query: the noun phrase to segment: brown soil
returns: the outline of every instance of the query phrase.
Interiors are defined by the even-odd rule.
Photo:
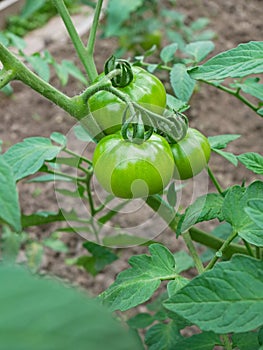
[[[202,85],[199,91],[192,98],[191,107],[187,112],[191,126],[199,129],[208,136],[231,133],[243,135],[240,139],[230,145],[229,150],[237,154],[244,152],[262,152],[263,141],[262,134],[263,123],[260,117],[236,99],[210,86]],[[66,133],[75,125],[75,120],[69,116],[53,104],[20,83],[16,82],[13,85],[15,92],[14,96],[8,97],[1,94],[0,99],[1,118],[0,137],[3,141],[3,149],[30,136],[48,136],[55,131]],[[239,43],[254,40],[258,41],[262,40],[263,23],[262,25],[263,8],[260,0],[223,0],[219,1],[199,0],[191,1],[177,0],[177,10],[188,15],[191,21],[202,16],[210,18],[210,29],[214,30],[217,34],[215,53],[235,47]],[[94,278],[90,276],[79,268],[65,265],[65,258],[75,257],[83,253],[82,244],[85,240],[77,235],[66,235],[62,237],[69,247],[68,255],[53,252],[46,248],[41,270],[69,280],[73,283],[89,289],[92,293],[96,294],[106,288],[113,280],[118,272],[127,266],[127,260],[131,255],[143,251],[140,247],[119,250],[120,259]],[[21,191],[20,196],[21,205],[25,213],[30,213],[37,210],[57,210],[58,205],[53,190],[53,184],[43,186],[21,183],[19,187]],[[241,183],[245,178],[250,183],[254,178],[253,174],[247,171],[241,166],[235,167],[216,155],[211,158],[211,166],[217,175],[219,180],[224,187],[236,183]],[[104,60],[110,56],[115,45],[114,40],[98,40],[96,48],[96,62],[101,70]],[[77,58],[70,43],[62,46],[58,44],[48,47],[57,59],[72,59],[77,62]],[[176,240],[173,234],[168,229],[161,235],[160,240],[168,243],[169,248],[174,251],[182,248],[183,244],[181,240]],[[33,237],[41,238],[49,236],[54,229],[53,225],[33,228],[29,231]],[[74,95],[80,91],[80,85],[72,81],[63,90],[70,95]],[[209,190],[214,190],[210,183]],[[57,84],[54,78],[52,83]]]

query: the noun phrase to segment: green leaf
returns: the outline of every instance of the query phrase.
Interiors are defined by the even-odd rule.
[[[88,82],[84,75],[81,71],[72,61],[68,60],[62,60],[62,67],[65,71],[69,72],[67,73],[69,74],[77,79],[86,86],[87,86]]]
[[[178,224],[176,232],[177,236],[186,231],[194,225],[199,222],[208,221],[217,218],[220,222],[224,218],[221,211],[222,211],[223,197],[216,193],[207,193],[209,194],[197,198],[195,202],[188,207],[185,212],[181,217]]]
[[[145,337],[145,342],[147,346],[148,344],[148,350],[172,350],[177,349],[176,345],[177,345],[178,340],[181,339],[181,336],[177,326],[175,322],[171,321],[171,322],[167,324],[161,323],[155,325],[148,330]]]
[[[210,59],[202,65],[191,69],[188,71],[190,75],[193,79],[202,80],[217,80],[224,79],[229,77],[236,78],[241,78],[247,76],[251,74],[257,74],[263,72],[263,42],[250,41],[251,42],[238,45],[237,47],[221,53],[217,55]]]
[[[237,157],[240,162],[248,169],[252,171],[256,174],[263,175],[263,156],[257,153],[252,152],[248,152],[237,156]]]
[[[100,295],[101,299],[108,304],[111,310],[119,310],[124,311],[136,306],[148,300],[160,285],[162,280],[175,278],[178,276],[175,270],[175,261],[171,252],[165,247],[157,243],[149,246],[151,256],[144,254],[136,256],[132,256],[129,261],[131,268],[120,273],[112,285]]]
[[[176,350],[213,350],[216,345],[221,343],[219,335],[216,334],[212,332],[204,332],[202,333],[193,335],[193,336],[184,339],[180,341],[176,344]]]
[[[184,51],[186,53],[194,57],[195,62],[197,62],[197,63],[203,60],[208,54],[214,50],[214,43],[211,41],[198,41],[189,44],[185,46]]]
[[[174,280],[168,282],[167,289],[169,297],[170,297],[175,294],[182,288],[186,285],[188,284],[189,280],[181,276],[180,276]]]
[[[256,332],[249,332],[245,333],[233,334],[232,339],[233,345],[235,348],[238,347],[238,350],[253,350],[251,349],[259,350],[259,346],[260,346],[258,339],[258,333]]]
[[[38,212],[28,215],[22,215],[22,227],[24,228],[32,226],[45,224],[53,222],[57,222],[71,220],[73,221],[78,219],[78,218],[77,214],[73,211],[69,212],[65,212],[65,211],[60,210],[57,212],[50,212],[42,211]]]
[[[207,137],[210,144],[211,148],[216,149],[222,149],[226,148],[229,143],[239,138],[242,135],[236,134],[227,134],[223,135],[219,135]]]
[[[20,249],[22,244],[26,239],[26,235],[22,233],[18,234],[14,232],[6,225],[2,227],[1,244],[1,257],[4,261],[13,262],[13,264],[16,260]]]
[[[118,31],[123,23],[125,21],[129,18],[131,13],[135,11],[137,8],[143,4],[143,0],[135,0],[127,2],[126,0],[111,0],[108,2],[107,11],[107,22],[105,30],[106,36],[110,36],[118,34]]]
[[[10,41],[10,46],[14,46],[15,47],[19,50],[21,50],[25,49],[26,45],[25,40],[18,36],[8,31],[7,33],[6,31],[6,35]]]
[[[263,227],[257,226],[253,220],[249,216],[246,212],[245,209],[247,206],[249,200],[262,199],[263,187],[263,181],[254,181],[249,187],[245,188],[239,186],[235,186],[230,189],[227,193],[225,197],[222,209],[223,214],[226,221],[230,223],[235,231],[238,232],[238,235],[249,243],[253,244],[257,246],[263,246]]]
[[[232,153],[224,151],[214,148],[212,148],[213,151],[221,156],[226,159],[235,166],[239,165],[238,164],[238,161],[237,156]]]
[[[104,269],[104,267],[116,260],[118,259],[118,256],[108,249],[95,243],[87,241],[83,245],[83,247],[87,249],[91,254],[93,256],[83,256],[79,258],[78,259],[76,264],[79,266],[82,266],[89,272],[94,276]]]
[[[242,83],[237,83],[230,85],[241,89],[242,91],[255,97],[262,101],[263,101],[263,84],[260,84],[259,82],[259,78],[248,78]]]
[[[173,43],[166,46],[161,50],[160,55],[162,61],[166,64],[174,59],[175,52],[177,51],[178,45],[177,43]]]
[[[151,314],[147,313],[140,313],[135,316],[131,318],[127,321],[127,324],[132,328],[145,328],[149,326],[155,320],[153,316]]]
[[[67,142],[67,137],[61,133],[57,132],[53,132],[50,136],[50,139],[54,142],[55,142],[64,147],[66,146]]]
[[[56,146],[52,145],[50,139],[42,137],[30,137],[32,138],[27,138],[22,142],[16,144],[9,148],[4,155],[5,160],[13,170],[16,181],[21,179],[27,176],[35,173],[39,170],[46,160],[51,160],[55,158],[61,150],[61,147]]]
[[[82,125],[79,124],[73,127],[74,133],[77,138],[82,141],[88,142],[92,141],[92,138],[88,132]]]
[[[187,69],[185,65],[179,63],[174,65],[170,73],[170,79],[171,85],[176,96],[176,97],[185,102],[187,102],[190,98],[191,97],[194,90],[195,84],[195,80],[190,77],[187,71]]]
[[[26,60],[29,62],[33,69],[43,80],[48,81],[50,80],[50,69],[48,64],[45,60],[45,59],[41,57],[39,53],[36,53],[30,56],[25,56]]]
[[[261,227],[263,227],[263,199],[252,199],[247,202],[247,206],[248,205],[245,209],[245,211],[253,222],[258,226]]]
[[[31,0],[27,0],[21,11],[21,14],[20,14],[23,19],[25,19],[29,18],[32,14],[38,10],[45,4],[45,0],[37,0],[39,1]]]
[[[262,325],[263,303],[263,262],[250,257],[240,255],[235,255],[231,261],[218,263],[212,270],[203,273],[192,280],[163,304],[169,310],[178,314],[196,325],[203,331],[211,331],[220,334],[235,332],[236,333],[244,332],[252,330]]]
[[[174,253],[175,264],[176,270],[178,274],[191,268],[195,266],[192,258],[189,254],[182,250],[181,251]]]
[[[173,96],[169,94],[167,94],[167,106],[172,110],[174,110],[178,112],[183,112],[187,110],[190,106],[185,102],[180,100]]]
[[[93,349],[100,350],[107,348],[109,350],[128,350],[137,348],[137,342],[117,321],[113,319],[109,312],[93,299],[88,298],[86,294],[70,287],[60,284],[56,281],[50,279],[37,277],[20,267],[14,266],[6,266],[0,265],[0,278],[1,282],[0,297],[1,312],[0,327],[1,349],[37,350],[58,349],[70,350],[74,348],[81,350]]]
[[[1,207],[0,214],[0,219],[9,225],[17,232],[21,232],[21,218],[19,201],[17,192],[15,179],[11,168],[2,155],[0,157],[0,209]]]

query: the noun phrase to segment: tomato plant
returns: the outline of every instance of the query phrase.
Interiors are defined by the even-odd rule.
[[[166,186],[172,178],[174,166],[172,153],[168,143],[161,135],[154,134],[147,140],[142,143],[131,142],[126,140],[119,133],[104,137],[98,144],[95,149],[93,158],[94,172],[97,179],[103,188],[118,197],[127,198],[148,197],[146,196],[161,192]]]
[[[24,251],[28,267],[37,272],[44,245],[66,255],[67,249],[56,233],[47,239],[32,240],[24,232],[30,227],[54,223],[57,231],[80,234],[84,239],[82,255],[67,260],[68,264],[79,266],[94,276],[101,272],[106,266],[120,258],[120,247],[147,245],[150,253],[135,255],[129,259],[130,268],[120,272],[113,283],[98,296],[97,300],[122,317],[121,312],[134,308],[134,317],[127,319],[127,313],[122,319],[139,345],[130,345],[130,349],[211,349],[217,347],[227,350],[242,349],[262,350],[263,278],[263,180],[263,156],[255,152],[232,153],[227,150],[228,144],[239,138],[239,134],[214,135],[207,138],[195,129],[189,127],[182,113],[188,109],[193,94],[199,81],[228,94],[245,104],[247,115],[249,110],[259,117],[263,117],[262,90],[259,74],[263,73],[262,60],[263,42],[248,42],[208,58],[215,46],[202,31],[208,22],[204,19],[193,22],[189,31],[184,22],[184,17],[173,11],[163,11],[170,19],[169,24],[180,22],[182,30],[180,35],[168,24],[167,38],[173,39],[151,58],[149,51],[124,63],[132,69],[134,78],[124,87],[118,87],[115,81],[125,81],[122,70],[117,67],[99,75],[95,62],[94,47],[103,0],[96,1],[94,17],[86,46],[78,35],[63,0],[52,0],[63,20],[85,71],[85,90],[71,97],[40,77],[41,72],[35,74],[8,46],[8,41],[0,39],[0,89],[14,80],[19,80],[57,105],[76,119],[78,123],[67,136],[54,131],[49,137],[29,137],[9,147],[0,157],[0,196],[1,264],[18,261],[20,246]],[[8,267],[8,271],[0,272],[5,288],[0,290],[0,301],[9,297],[7,333],[5,319],[0,320],[0,334],[4,349],[23,347],[32,350],[42,345],[28,343],[28,334],[35,336],[47,330],[45,342],[54,344],[53,327],[43,318],[29,314],[32,319],[42,320],[38,327],[21,326],[21,318],[17,316],[17,304],[32,303],[25,289],[22,295],[14,295]],[[55,182],[59,208],[56,212],[47,210],[21,211],[17,183],[30,178],[29,182]],[[148,216],[150,225],[141,225],[140,236],[135,231],[137,223],[133,222],[128,233],[118,220],[122,209],[139,203],[144,205],[166,226],[161,228]],[[252,174],[238,183],[228,185],[218,178],[208,158],[214,153],[235,166],[245,166]],[[132,12],[151,2],[149,0],[124,3],[117,0],[108,0],[111,23],[118,30]],[[189,192],[188,181],[178,187],[175,179],[186,180],[204,169],[208,172],[205,182],[210,192],[195,196],[189,205],[177,195],[184,188]],[[90,112],[104,133],[99,142],[89,134]],[[170,94],[166,94],[163,83],[151,73],[161,69],[168,85]],[[101,200],[96,182],[92,180],[94,175],[109,195]],[[70,148],[72,133],[76,146],[81,140],[84,148],[78,153]],[[36,290],[34,307],[38,306],[43,289],[40,284]],[[79,74],[67,61],[68,72],[77,78]],[[18,329],[21,339],[10,336],[10,323],[14,332]],[[190,325],[198,334],[183,336]],[[18,271],[14,275],[23,285],[24,277]],[[77,305],[82,315],[81,303],[85,296],[81,295]],[[77,342],[72,337],[72,342],[64,342],[68,348]],[[114,11],[117,6],[122,16],[118,17]],[[155,0],[157,14],[161,3]],[[179,236],[186,249],[176,241]],[[200,178],[196,177],[195,184],[198,189]],[[58,324],[66,316],[61,312]],[[97,338],[104,343],[104,333]],[[87,346],[85,337],[82,341],[84,350]],[[202,246],[203,254],[197,248],[196,243]],[[73,319],[67,318],[66,323],[70,325]],[[63,301],[69,305],[70,296]],[[257,139],[254,146],[258,146],[261,140]],[[55,320],[59,312],[53,312]],[[106,323],[104,332],[110,329]],[[87,333],[83,329],[77,335]],[[139,312],[142,303],[144,312]],[[79,327],[88,324],[82,321]],[[120,339],[111,334],[112,339]],[[52,124],[55,129],[55,117]]]
[[[166,106],[166,91],[161,81],[155,76],[140,67],[133,66],[132,68],[134,77],[132,82],[127,86],[122,88],[118,88],[121,92],[126,93],[132,101],[136,102],[160,114]],[[118,131],[121,127],[123,113],[126,107],[125,103],[118,98],[118,97],[107,91],[99,91],[89,98],[88,103],[92,114],[98,124],[105,134],[110,134]],[[99,76],[98,80],[103,79],[104,74]]]
[[[174,158],[175,163],[174,178],[184,180],[192,177],[196,175],[202,171],[206,167],[210,157],[211,151],[210,145],[208,140],[202,133],[197,130],[192,128],[188,128],[187,134],[182,140],[177,143],[171,145],[171,147]]]

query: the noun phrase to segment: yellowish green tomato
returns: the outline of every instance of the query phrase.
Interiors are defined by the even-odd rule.
[[[93,159],[94,173],[100,185],[108,192],[113,194],[117,197],[126,198],[137,198],[144,197],[161,192],[165,188],[172,178],[174,169],[174,161],[170,146],[166,140],[161,136],[157,134],[153,134],[148,140],[140,144],[128,141],[123,139],[120,133],[109,135],[100,140],[95,149]]]
[[[166,106],[166,91],[161,81],[157,77],[138,66],[132,66],[133,76],[133,80],[130,84],[123,88],[116,88],[124,93],[128,94],[132,101],[142,105],[146,108],[157,113],[162,114],[164,109]],[[106,134],[112,134],[121,129],[122,117],[126,107],[126,104],[113,94],[107,91],[99,91],[89,98],[88,102],[92,117],[93,117],[101,130]],[[101,74],[98,79],[99,80],[103,78],[105,74]]]
[[[193,177],[202,171],[206,167],[208,162],[210,158],[211,150],[210,145],[207,138],[203,134],[197,130],[192,128],[188,128],[187,134],[182,140],[177,143],[170,145],[173,154],[175,165],[174,174],[174,178],[183,180],[188,179]]]

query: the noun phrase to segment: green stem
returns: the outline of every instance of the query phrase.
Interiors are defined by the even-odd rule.
[[[0,60],[3,64],[6,71],[13,70],[12,79],[21,80],[25,84],[29,86],[36,91],[66,111],[72,116],[78,119],[81,119],[81,116],[87,115],[87,105],[81,100],[80,96],[73,97],[71,98],[66,95],[42,79],[33,72],[28,68],[9,50],[5,46],[0,43]]]
[[[225,92],[226,92],[231,95],[234,96],[245,104],[254,111],[255,111],[256,113],[259,108],[260,107],[256,106],[253,104],[243,96],[239,94],[240,90],[241,89],[233,90],[222,85],[216,85],[211,82],[202,80],[202,82],[207,83],[205,84],[211,85]]]
[[[228,336],[225,334],[226,335],[221,335],[222,341],[223,339],[224,346],[226,350],[232,350],[232,345],[230,340]]]
[[[255,256],[250,244],[245,240],[243,238],[243,242],[250,256],[255,257]]]
[[[67,8],[63,0],[53,0],[58,12],[60,15],[65,25],[73,44],[80,59],[88,75],[89,82],[93,82],[96,78],[98,74],[97,73],[96,67],[93,58],[93,56],[91,60],[90,57],[87,53],[87,51],[81,39],[78,34],[76,29],[73,23]]]
[[[153,209],[167,224],[172,230],[172,231],[176,233],[176,230],[180,217],[177,213],[172,206],[171,206],[158,195],[151,195],[146,200],[147,205]],[[195,227],[189,228],[189,233],[192,240],[205,246],[211,248],[215,250],[219,250],[225,241]],[[246,247],[238,244],[231,243],[223,252],[223,257],[228,259],[234,254],[241,254],[248,255]]]
[[[84,182],[86,178],[84,177],[76,177],[66,174],[62,172],[50,170],[46,171],[46,172],[55,176],[55,180],[56,178],[56,176],[61,176],[74,181],[74,182],[79,181]]]
[[[189,233],[189,231],[187,231],[182,235],[186,245],[195,263],[196,268],[199,274],[200,274],[204,271],[204,267],[200,258],[194,245],[191,237]]]
[[[217,251],[223,246],[224,240],[207,233],[207,232],[201,230],[194,227],[192,227],[189,231],[190,235],[193,240],[194,241],[208,247]],[[231,243],[225,250],[223,253],[223,257],[227,259],[228,259],[234,254],[240,254],[249,255],[245,246],[233,243]]]
[[[92,24],[89,35],[86,51],[87,51],[87,56],[88,60],[92,63],[92,66],[96,68],[94,60],[94,52],[96,37],[97,30],[102,7],[103,3],[103,0],[98,0],[96,6]]]
[[[224,252],[228,247],[233,240],[237,235],[238,233],[235,231],[233,231],[233,232],[224,242],[220,248],[216,253],[215,256],[214,256],[206,267],[205,269],[206,271],[212,269],[215,264],[218,260],[218,259],[222,257]]]
[[[2,88],[6,85],[11,81],[14,79],[15,75],[14,71],[12,69],[6,70],[4,67],[1,71],[0,69],[0,89]]]
[[[211,180],[219,193],[222,195],[223,191],[222,187],[220,185],[214,175],[210,167],[208,165],[207,168],[208,174]]]
[[[75,157],[81,161],[83,161],[89,164],[90,165],[92,165],[92,160],[91,162],[88,158],[81,156],[73,151],[72,151],[67,148],[63,149],[63,151]]]

